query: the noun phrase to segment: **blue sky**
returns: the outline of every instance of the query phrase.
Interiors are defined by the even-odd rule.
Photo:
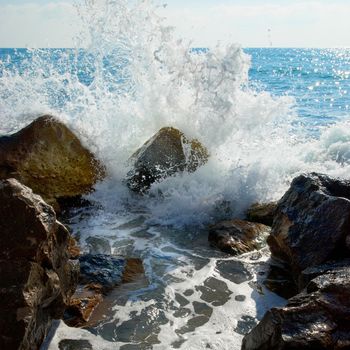
[[[278,47],[350,47],[350,0],[163,0],[156,0],[155,3],[168,3],[165,9],[160,10],[160,14],[167,18],[167,23],[176,27],[176,35],[189,39],[193,39],[194,46],[204,46],[209,47],[220,41],[225,43],[238,42],[244,47],[264,47],[272,45]],[[75,0],[0,0],[0,47],[21,47],[25,46],[44,47],[69,47],[73,45],[72,37],[79,31],[79,21],[73,4]]]

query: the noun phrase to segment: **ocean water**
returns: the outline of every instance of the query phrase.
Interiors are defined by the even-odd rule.
[[[45,112],[55,115],[75,131],[81,139],[107,166],[108,176],[88,198],[95,206],[74,211],[66,220],[84,251],[89,251],[88,237],[97,237],[108,241],[114,255],[141,258],[145,269],[145,281],[116,290],[105,309],[101,321],[84,329],[74,329],[60,324],[48,348],[62,350],[65,339],[88,340],[95,349],[240,349],[241,339],[271,306],[282,305],[285,301],[264,288],[261,282],[266,274],[269,254],[267,249],[238,257],[231,257],[207,246],[207,225],[225,218],[243,217],[245,209],[254,202],[280,199],[294,176],[302,172],[317,171],[340,177],[350,178],[350,140],[349,117],[350,49],[247,49],[235,44],[195,50],[189,42],[178,39],[157,14],[157,9],[149,2],[105,1],[89,2],[79,7],[83,27],[77,43],[89,38],[85,49],[0,49],[0,135],[14,132]],[[183,173],[153,185],[148,195],[141,197],[129,192],[123,180],[129,168],[127,160],[134,151],[163,126],[174,126],[205,144],[210,153],[209,162],[194,173]]]

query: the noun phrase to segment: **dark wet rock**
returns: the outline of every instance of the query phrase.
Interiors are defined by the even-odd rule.
[[[350,349],[350,268],[348,267],[334,273],[327,273],[317,277],[308,283],[306,290],[289,300],[287,306],[280,308],[274,308],[267,312],[260,323],[248,334],[244,337],[242,345],[242,350],[269,349],[273,350],[296,349]]]
[[[350,233],[350,182],[330,178],[325,175],[313,173],[301,175],[294,179],[289,189],[278,203],[271,234],[267,239],[273,258],[278,259],[290,266],[296,280],[300,272],[307,268],[321,264],[332,258],[339,258],[349,256],[350,252],[346,248],[346,241]]]
[[[315,278],[324,274],[330,274],[335,275],[341,273],[349,267],[350,267],[350,259],[343,259],[345,260],[331,261],[327,262],[327,263],[312,267],[310,267],[302,271],[299,277],[298,284],[300,290],[307,286],[310,281]]]
[[[101,237],[96,236],[92,237],[88,237],[86,240],[87,246],[88,244],[89,254],[111,254],[111,247],[108,239]]]
[[[261,248],[265,245],[266,238],[270,232],[270,227],[262,224],[235,219],[235,220],[226,221],[210,226],[208,239],[211,244],[218,247],[220,250],[233,255],[237,255]]]
[[[47,335],[54,319],[61,318],[71,296],[74,292],[77,283],[79,267],[77,263],[70,260],[68,246],[72,243],[70,235],[66,228],[56,220],[56,216],[54,210],[42,200],[40,196],[33,194],[32,190],[13,179],[0,181],[0,278],[0,308],[1,312],[0,325],[0,349],[37,349]]]
[[[189,304],[190,302],[184,297],[180,294],[179,293],[175,293],[175,299],[179,304],[182,308],[183,307]]]
[[[272,226],[275,211],[277,204],[276,202],[271,202],[269,203],[256,203],[249,207],[247,211],[246,212],[246,217],[248,221],[260,223],[268,226]]]
[[[149,189],[152,183],[173,175],[179,172],[185,171],[194,172],[200,166],[207,162],[209,155],[207,149],[197,140],[188,140],[181,131],[171,127],[165,127],[161,129],[138,150],[134,153],[130,159],[132,166],[132,170],[128,173],[127,180],[128,187],[132,190],[138,192],[144,192]]]
[[[251,331],[257,324],[257,320],[255,318],[248,315],[243,315],[239,321],[238,319],[237,325],[235,329],[235,332],[239,334],[244,335]]]
[[[93,350],[93,348],[91,344],[88,340],[80,339],[63,339],[58,343],[59,350]]]
[[[101,320],[96,315],[98,309],[108,309],[107,302],[108,295],[118,286],[128,283],[138,281],[144,275],[144,271],[142,261],[136,258],[118,258],[113,256],[101,254],[87,254],[80,257],[81,267],[81,274],[79,280],[80,284],[71,299],[69,307],[65,310],[64,320],[67,325],[74,327],[80,327],[89,325]]]
[[[242,283],[250,280],[254,277],[253,276],[243,263],[241,261],[229,260],[218,260],[216,264],[216,268],[219,272],[221,276],[237,284],[241,284]]]
[[[42,116],[23,129],[13,135],[0,137],[0,179],[12,177],[33,189],[34,193],[41,195],[48,203],[57,205],[56,198],[75,197],[90,192],[94,184],[105,175],[104,168],[96,158],[84,147],[76,136],[63,124],[51,116]]]
[[[242,295],[236,295],[235,298],[236,301],[240,302],[244,302],[246,300],[246,296]]]
[[[282,265],[270,264],[268,272],[266,277],[263,281],[263,284],[271,291],[282,297],[287,299],[297,294],[298,290],[297,286],[294,281],[293,277],[289,269]]]
[[[212,307],[211,307],[205,303],[201,303],[201,302],[194,301],[193,304],[194,309],[195,313],[200,315],[204,315],[210,318],[210,315],[211,317],[213,311]]]
[[[208,303],[210,303],[214,306],[221,306],[225,304],[229,300],[232,293],[228,288],[226,283],[213,277],[209,277],[204,281],[203,285],[196,286],[196,290],[201,292],[200,299]]]
[[[86,254],[79,257],[80,264],[80,274],[79,283],[84,285],[85,284],[93,284],[100,285],[103,291],[103,292],[107,292],[113,288],[116,285],[122,282],[122,278],[126,263],[125,259],[115,257],[110,255],[102,254]]]

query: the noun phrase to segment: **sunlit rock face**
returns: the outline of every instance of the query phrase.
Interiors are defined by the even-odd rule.
[[[55,203],[56,199],[79,196],[92,190],[93,185],[104,176],[105,170],[98,160],[83,146],[77,136],[66,126],[51,116],[42,116],[18,132],[12,135],[0,137],[0,179],[12,177],[29,187],[51,204]]]
[[[161,129],[130,157],[130,161],[132,168],[127,177],[127,183],[129,188],[136,192],[144,192],[148,190],[152,183],[173,175],[179,172],[185,171],[194,172],[200,166],[207,162],[209,155],[207,149],[197,140],[188,140],[182,132],[172,127],[165,127]]]

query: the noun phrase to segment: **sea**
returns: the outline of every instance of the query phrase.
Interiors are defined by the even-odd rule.
[[[45,347],[49,349],[191,349],[239,350],[243,336],[258,322],[269,308],[284,305],[287,301],[265,288],[263,282],[268,270],[269,252],[267,248],[236,257],[220,252],[208,244],[208,225],[225,219],[244,218],[245,211],[252,203],[276,201],[283,195],[293,178],[303,172],[315,171],[342,178],[350,178],[350,49],[278,48],[243,48],[238,44],[220,45],[208,48],[194,48],[191,42],[177,38],[173,29],[166,26],[153,5],[141,1],[129,6],[125,1],[106,1],[106,7],[88,1],[80,9],[84,28],[75,48],[35,49],[0,48],[0,136],[15,132],[42,114],[52,114],[69,126],[89,149],[106,165],[108,175],[86,198],[94,205],[74,210],[64,219],[85,253],[91,251],[91,237],[108,246],[108,254],[141,259],[145,270],[142,280],[116,289],[97,321],[83,328],[70,328],[62,322],[57,324]],[[193,173],[180,173],[153,185],[148,194],[141,196],[129,191],[124,180],[130,166],[128,160],[137,148],[165,125],[181,129],[189,138],[196,138],[209,149],[209,162]],[[79,44],[88,41],[84,48]]]

